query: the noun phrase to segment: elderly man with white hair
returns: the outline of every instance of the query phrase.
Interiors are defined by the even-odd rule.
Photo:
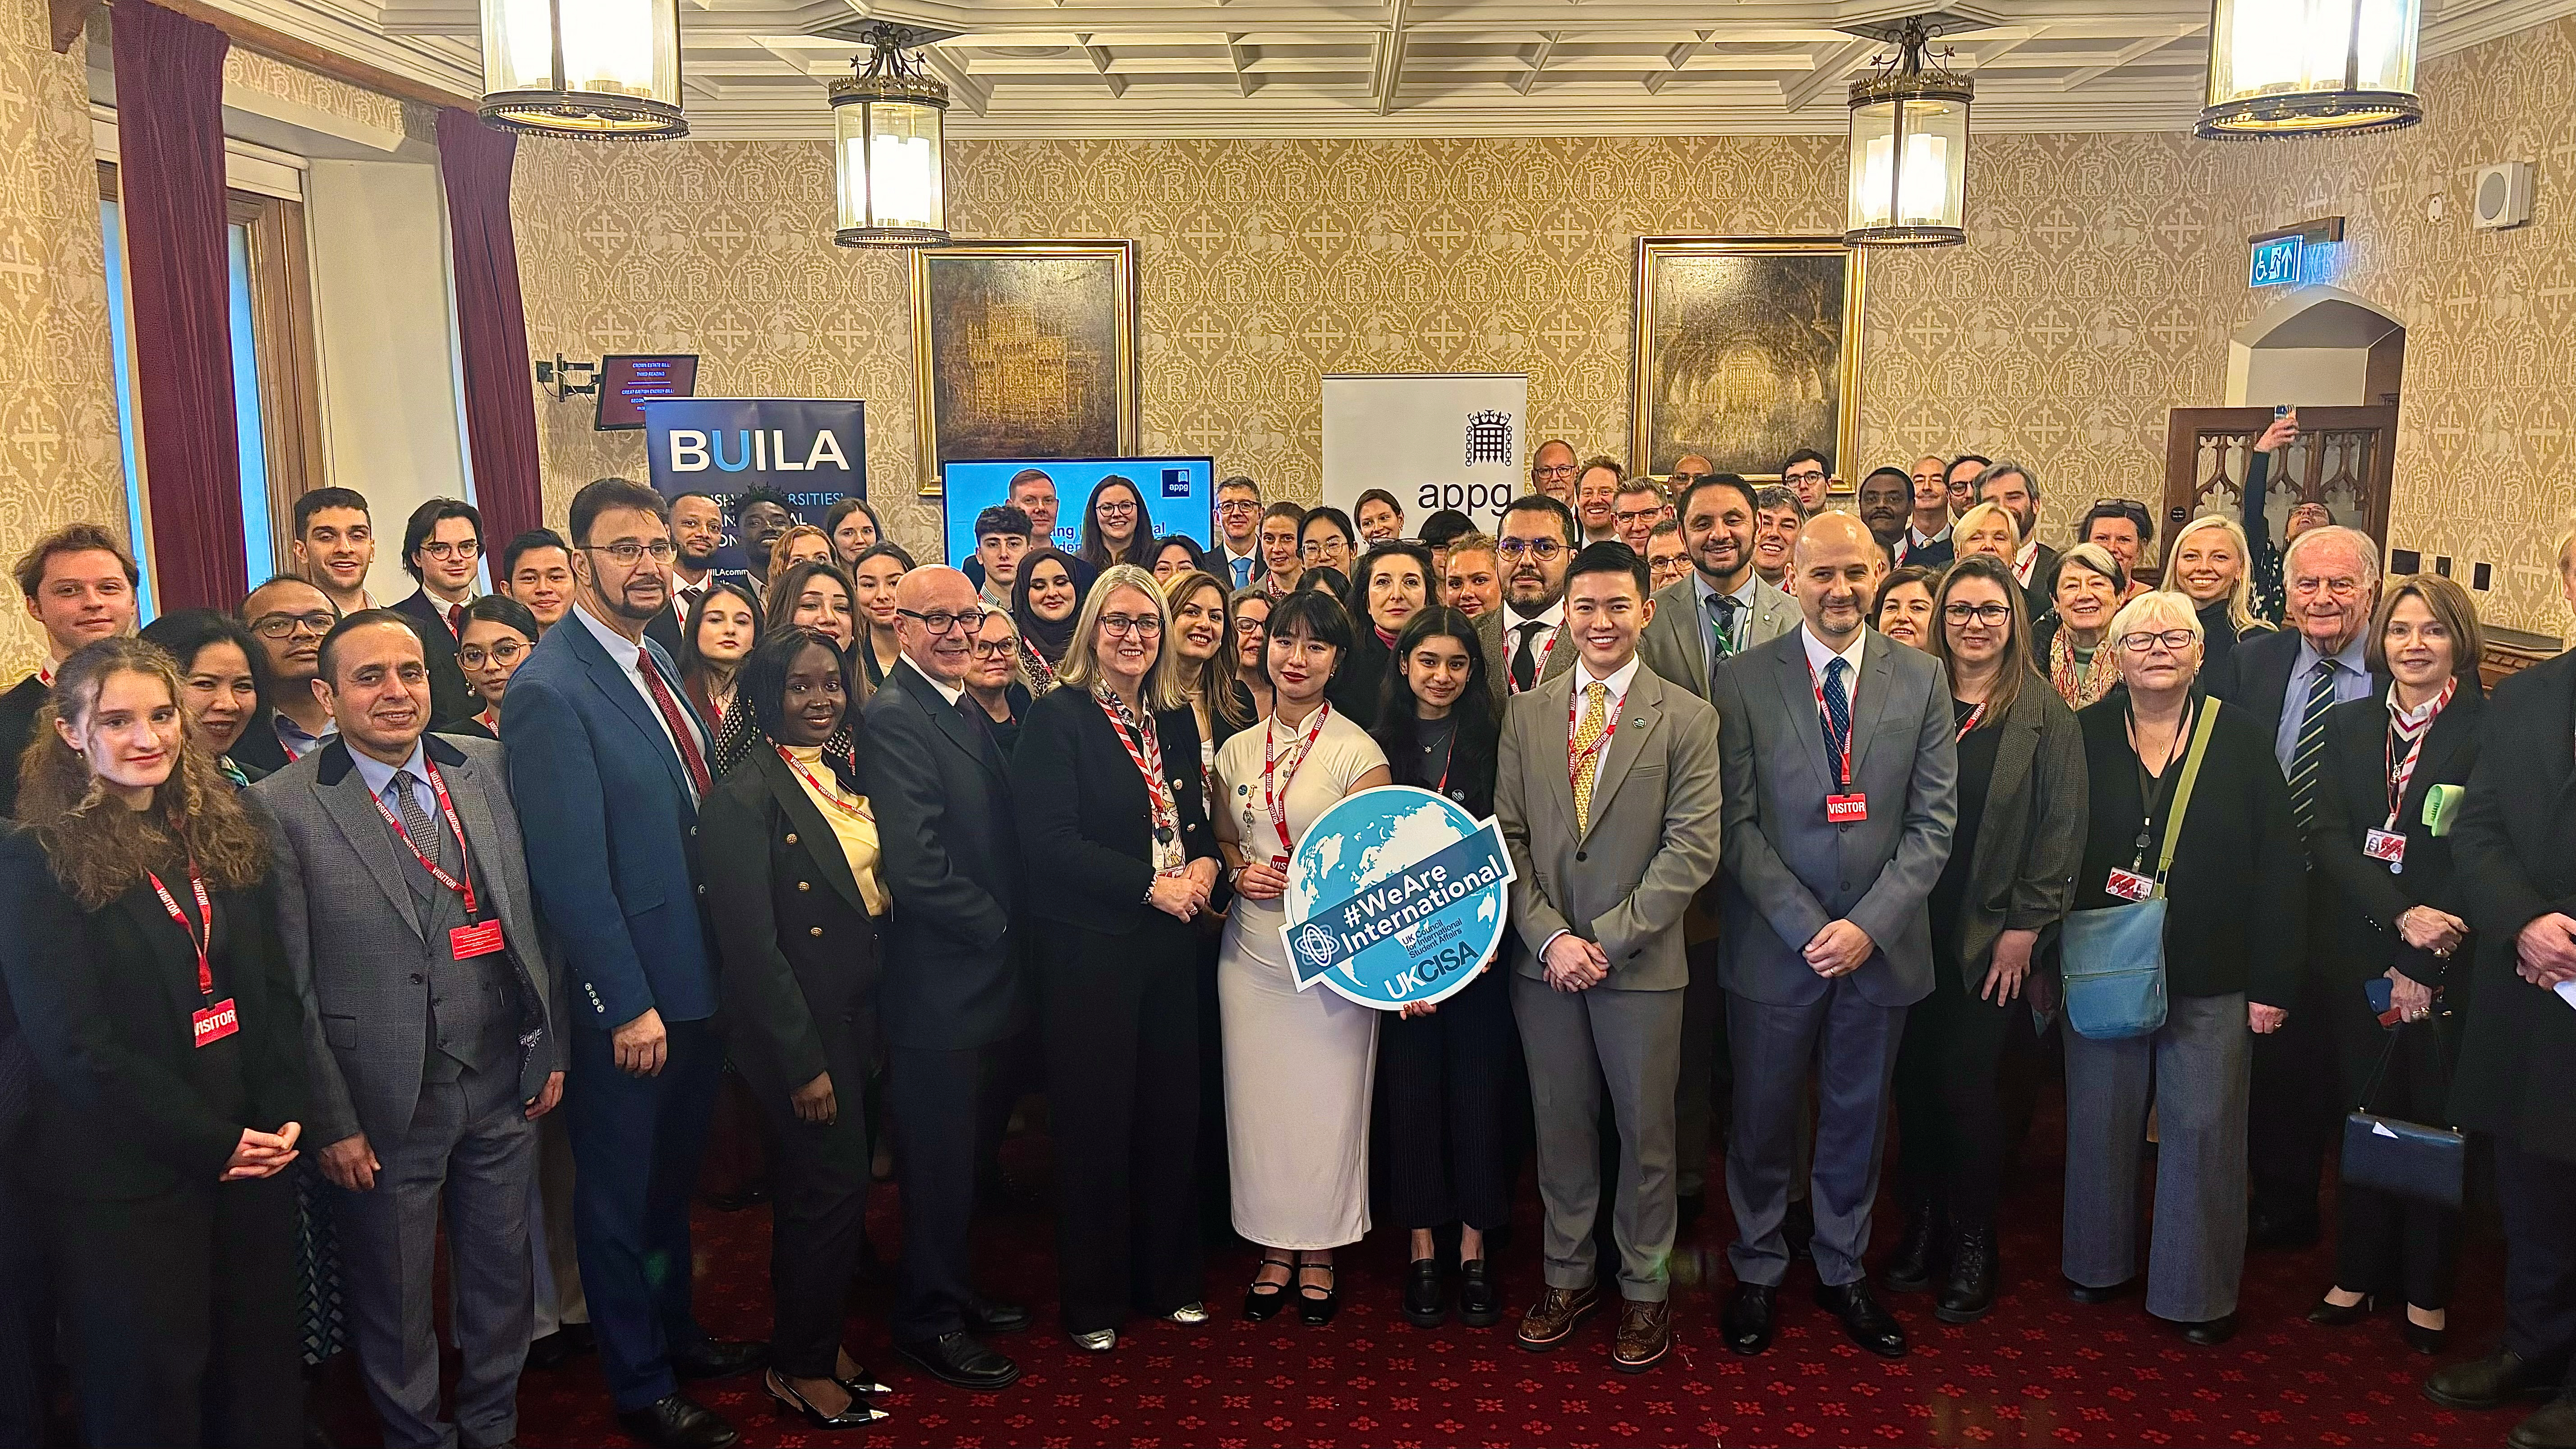
[[[2207,692],[2250,713],[2271,738],[2302,832],[2310,823],[2322,759],[2325,715],[2338,703],[2386,695],[2390,678],[2367,663],[2364,638],[2381,582],[2378,547],[2368,534],[2331,524],[2307,530],[2291,542],[2284,558],[2286,617],[2282,632],[2242,642],[2208,671]],[[2254,1066],[2254,1113],[2249,1132],[2253,1177],[2252,1247],[2302,1247],[2320,1235],[2318,1200],[2324,1157],[2340,1111],[2326,1086],[2334,1080],[2331,1043],[2321,1026],[2326,1014],[2312,997],[2323,981],[2318,972],[2302,973],[2302,1008],[2291,1011],[2291,1026],[2259,1044]],[[2312,921],[2308,940],[2330,940],[2331,933]]]

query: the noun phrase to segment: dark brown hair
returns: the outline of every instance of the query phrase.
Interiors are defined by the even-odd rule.
[[[2433,573],[2419,573],[2393,580],[2383,594],[2366,636],[2365,655],[2368,667],[2374,671],[2386,671],[2385,637],[2395,605],[2407,596],[2420,598],[2434,619],[2450,636],[2454,652],[2452,675],[2476,684],[2484,650],[2483,632],[2474,602],[2466,590],[2450,577]]]
[[[1956,674],[1946,640],[1946,611],[1951,593],[1966,578],[1982,579],[2001,588],[2010,613],[2009,633],[1978,729],[1997,726],[2012,710],[2024,685],[2039,679],[2024,591],[2004,561],[1983,553],[1961,556],[1939,580],[1935,591],[1930,652],[1942,662],[1946,676]]]

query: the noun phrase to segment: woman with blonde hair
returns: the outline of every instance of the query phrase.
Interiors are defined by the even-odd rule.
[[[2018,553],[2020,545],[2019,530],[2012,514],[1997,503],[1979,503],[1961,514],[1953,526],[1952,534],[1959,559],[1978,553],[1990,554],[2011,563]]]
[[[2272,631],[2277,626],[2254,613],[2249,544],[2241,524],[2222,515],[2204,514],[2183,525],[2167,545],[2167,574],[2173,586],[2193,600],[2206,637],[2207,669],[2225,659],[2238,642],[2256,633]]]
[[[1019,631],[1007,610],[985,600],[971,643],[969,665],[963,686],[967,696],[984,711],[1005,761],[1014,754],[1021,725],[1033,697],[1021,659]]]

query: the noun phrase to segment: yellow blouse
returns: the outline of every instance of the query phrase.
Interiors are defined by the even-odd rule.
[[[821,757],[821,747],[788,747],[788,751],[802,768],[798,773],[800,784],[837,837],[871,918],[883,918],[889,908],[880,875],[881,846],[867,797],[844,791]]]

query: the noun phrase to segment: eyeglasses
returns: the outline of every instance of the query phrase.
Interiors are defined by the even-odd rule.
[[[1260,512],[1261,506],[1257,500],[1234,499],[1221,501],[1217,504],[1217,511],[1221,514],[1248,514]]]
[[[1970,604],[1962,602],[1951,602],[1944,607],[1944,616],[1949,622],[1963,624],[1972,620],[1987,625],[1998,625],[2007,622],[2012,614],[2009,605],[2001,602],[1989,602],[1982,604]]]
[[[2132,653],[2143,654],[2159,645],[2172,652],[2179,653],[2192,646],[2197,638],[2190,630],[2174,629],[2162,631],[2140,631],[2121,636],[2118,641],[2121,648]]]
[[[2323,592],[2338,598],[2349,598],[2360,594],[2361,586],[2359,579],[2348,576],[2325,577],[2303,576],[2292,580],[2290,588],[2293,593],[2305,596]]]
[[[461,668],[468,670],[480,669],[488,662],[506,667],[511,665],[527,651],[527,645],[514,641],[506,641],[487,648],[479,646],[463,646],[458,649],[456,658]]]
[[[1560,478],[1573,476],[1578,470],[1578,464],[1570,462],[1559,465],[1536,465],[1533,470],[1535,476],[1545,478]]]
[[[1101,630],[1113,637],[1126,637],[1151,638],[1162,633],[1163,622],[1159,616],[1145,615],[1103,614],[1099,619]]]
[[[1715,477],[1713,473],[1694,471],[1676,471],[1669,475],[1669,480],[1675,485],[1685,487]]]
[[[1535,539],[1507,538],[1499,541],[1496,546],[1497,555],[1507,559],[1517,559],[1526,555],[1543,563],[1552,560],[1565,551],[1565,545],[1554,539]]]
[[[976,640],[972,646],[973,654],[976,658],[996,660],[1009,658],[1016,646],[1016,640],[1007,638],[997,641]]]
[[[953,613],[946,611],[919,612],[898,608],[897,615],[917,621],[932,638],[942,637],[961,624],[971,620],[980,620],[981,613]]]
[[[1827,475],[1821,468],[1783,473],[1783,481],[1791,484],[1819,482],[1826,480]]]
[[[480,555],[480,546],[477,540],[441,541],[427,542],[422,545],[420,551],[431,558],[444,561],[459,559],[473,559]]]
[[[621,566],[631,566],[648,555],[657,563],[667,563],[675,557],[676,551],[674,546],[667,538],[646,543],[623,540],[607,545],[583,545],[583,551],[604,554]]]
[[[1095,510],[1104,517],[1125,517],[1133,515],[1137,510],[1137,504],[1130,502],[1103,502]]]
[[[1241,635],[1252,635],[1266,632],[1266,620],[1247,616],[1239,616],[1235,622],[1235,632]]]
[[[1661,505],[1638,509],[1615,511],[1613,515],[1614,523],[1622,525],[1648,521],[1658,518],[1662,512]]]
[[[2124,498],[2100,498],[2092,505],[2095,510],[2107,510],[2135,520],[2143,520],[2149,515],[2145,505],[2135,500]]]
[[[317,636],[327,634],[338,621],[338,614],[328,611],[314,611],[300,614],[276,613],[264,615],[252,622],[251,627],[260,637],[272,640],[286,639],[299,629]]]

